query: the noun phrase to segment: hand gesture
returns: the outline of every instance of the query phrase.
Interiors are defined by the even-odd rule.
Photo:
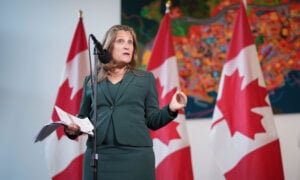
[[[187,96],[181,91],[177,91],[173,96],[169,106],[170,110],[174,112],[185,107],[187,103]]]

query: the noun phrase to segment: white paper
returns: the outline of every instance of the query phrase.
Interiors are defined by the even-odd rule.
[[[55,106],[56,111],[61,121],[62,121],[68,125],[72,123],[73,123],[77,124],[80,128],[81,132],[87,133],[88,134],[93,135],[93,131],[94,127],[91,122],[88,118],[81,119],[66,112],[57,106]]]

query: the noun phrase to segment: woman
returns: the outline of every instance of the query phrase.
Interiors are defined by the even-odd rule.
[[[109,29],[105,36],[103,44],[103,48],[108,50],[112,56],[112,60],[107,64],[101,64],[101,68],[98,74],[97,109],[97,132],[96,137],[97,149],[97,153],[99,157],[98,166],[98,179],[105,180],[121,179],[132,180],[151,180],[155,179],[155,163],[152,140],[149,133],[149,129],[155,130],[160,128],[167,124],[177,116],[178,110],[186,106],[187,98],[185,94],[181,92],[175,93],[169,105],[159,109],[158,96],[155,79],[152,73],[135,69],[137,61],[137,42],[135,33],[132,28],[124,25],[115,25]],[[88,76],[84,83],[82,100],[78,117],[82,118],[87,117],[93,122],[93,95],[90,78]],[[93,137],[89,137],[87,141],[87,148],[85,153],[84,166],[84,180],[91,180],[93,176],[91,165],[90,167],[93,144]],[[73,124],[65,128],[66,134],[73,139],[81,134],[78,126]]]

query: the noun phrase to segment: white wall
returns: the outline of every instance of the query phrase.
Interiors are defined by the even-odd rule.
[[[44,157],[44,142],[33,144],[33,137],[44,124],[49,122],[61,75],[78,19],[78,10],[83,9],[84,23],[87,35],[93,32],[100,40],[105,32],[111,25],[120,23],[120,0],[62,0],[58,1],[52,0],[45,0],[41,1],[35,0],[20,1],[14,0],[2,0],[0,8],[0,89],[0,112],[1,116],[0,137],[0,179],[26,180],[43,179],[50,179]],[[208,139],[210,120],[193,120],[188,122],[188,128],[192,149],[195,179],[219,179],[220,175],[213,170],[214,165],[208,143]],[[298,171],[300,167],[299,139],[300,115],[294,115],[276,116],[276,121],[281,142],[286,177],[291,180],[300,179]]]

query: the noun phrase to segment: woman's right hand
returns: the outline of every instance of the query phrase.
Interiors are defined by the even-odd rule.
[[[69,124],[69,125],[65,127],[65,132],[69,135],[76,135],[80,134],[80,128],[77,124],[73,123]]]

